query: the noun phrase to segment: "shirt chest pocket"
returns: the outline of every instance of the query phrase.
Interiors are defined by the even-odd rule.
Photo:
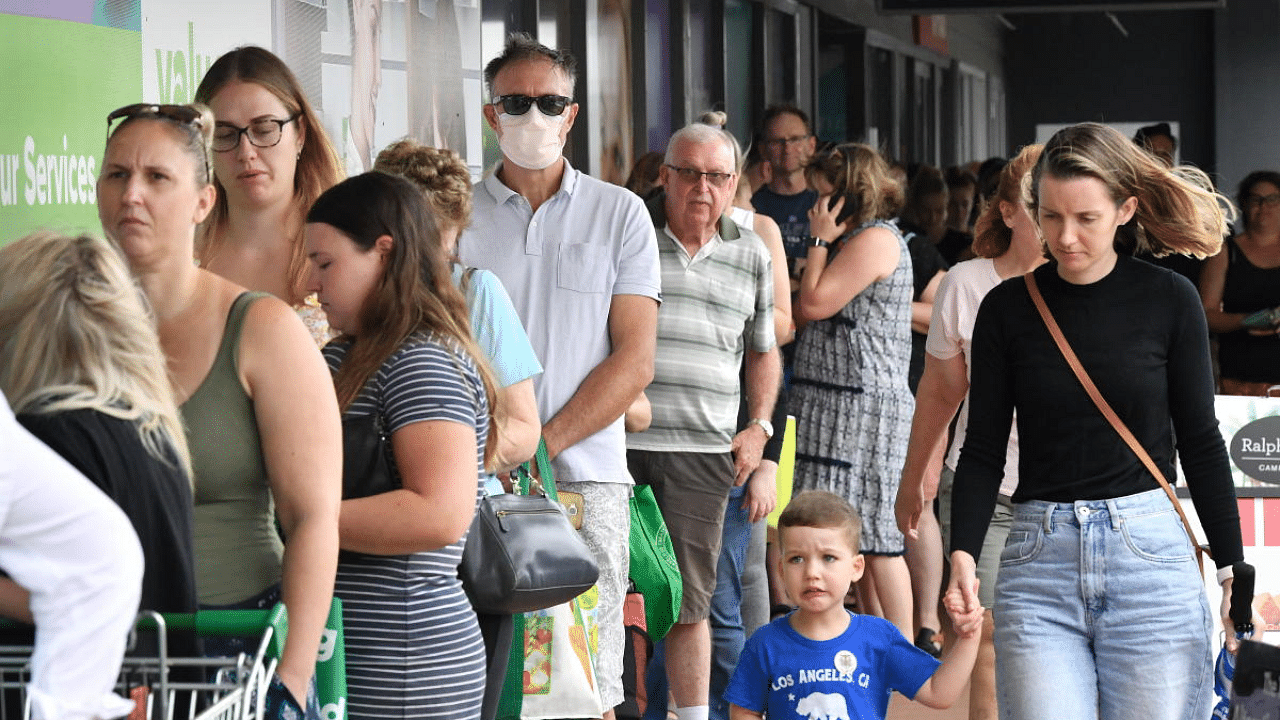
[[[735,337],[741,335],[744,325],[755,309],[754,296],[749,285],[732,283],[714,279],[709,279],[704,286],[706,294],[704,301],[709,320],[713,325]]]
[[[611,275],[606,248],[586,243],[561,244],[558,252],[557,265],[557,287],[584,293],[606,293],[609,289]]]

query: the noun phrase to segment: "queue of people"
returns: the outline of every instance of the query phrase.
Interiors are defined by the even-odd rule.
[[[271,718],[319,718],[313,669],[332,598],[342,599],[350,718],[494,718],[512,644],[510,618],[476,615],[457,574],[476,504],[544,442],[560,490],[582,497],[582,534],[600,569],[594,685],[606,720],[624,700],[623,607],[629,576],[629,499],[633,483],[652,486],[681,568],[683,604],[651,674],[651,718],[666,708],[680,720],[747,720],[750,716],[883,717],[893,689],[933,707],[949,707],[971,680],[970,718],[1207,718],[1212,621],[1188,539],[1156,481],[1084,394],[1032,303],[1039,294],[1106,398],[1170,479],[1176,448],[1225,593],[1243,548],[1227,457],[1214,417],[1210,330],[1219,334],[1222,393],[1266,394],[1280,315],[1271,276],[1280,264],[1280,174],[1254,172],[1239,187],[1244,231],[1223,243],[1229,204],[1200,177],[1099,124],[1071,126],[984,176],[964,169],[896,168],[875,148],[854,142],[818,148],[808,117],[794,106],[771,107],[748,153],[714,115],[675,132],[661,158],[636,169],[635,193],[575,170],[562,154],[576,117],[574,58],[517,33],[485,70],[486,116],[503,158],[475,187],[457,154],[403,139],[379,153],[373,171],[342,180],[334,148],[290,69],[266,49],[241,47],[213,62],[190,105],[130,104],[111,113],[96,197],[105,240],[37,233],[0,247],[0,387],[24,431],[0,417],[6,445],[48,444],[35,469],[64,492],[58,514],[41,497],[12,494],[0,532],[103,584],[60,594],[57,574],[35,573],[0,548],[0,611],[43,627],[93,601],[97,643],[79,670],[58,654],[70,633],[36,634],[36,717],[118,717],[108,692],[133,612],[286,606],[290,628],[267,702]],[[343,495],[344,424],[373,418],[395,489],[364,497]],[[766,567],[763,518],[773,510],[786,415],[796,418],[795,498],[780,518]],[[34,541],[23,512],[102,523],[102,553],[67,557],[63,524]],[[1198,291],[1182,276],[1130,256],[1142,252],[1207,257]],[[253,638],[191,639],[191,652],[234,655]],[[0,486],[32,470],[0,459]],[[917,337],[918,389],[910,382],[913,329]]]

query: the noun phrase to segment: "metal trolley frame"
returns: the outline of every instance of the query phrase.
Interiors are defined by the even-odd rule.
[[[134,647],[138,629],[156,630],[156,651],[151,654],[125,656],[116,690],[136,703],[136,708],[129,718],[148,718],[152,720],[182,720],[174,717],[174,707],[186,707],[185,720],[254,720],[262,717],[268,687],[278,662],[268,652],[276,629],[268,623],[253,657],[246,654],[227,658],[169,657],[167,635],[170,626],[162,614],[144,610],[137,619],[129,647]],[[31,704],[25,690],[31,673],[30,661],[31,646],[9,645],[0,647],[0,693],[22,693],[22,720],[30,718]],[[204,681],[176,680],[172,678],[173,671],[180,668],[191,669],[178,676],[208,678]],[[8,712],[4,703],[0,703],[0,718]]]

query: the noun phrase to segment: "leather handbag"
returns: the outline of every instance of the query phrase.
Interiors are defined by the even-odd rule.
[[[1023,276],[1032,301],[1061,353],[1090,398],[1115,430],[1158,482],[1172,503],[1196,552],[1202,575],[1204,557],[1212,557],[1208,548],[1197,542],[1191,525],[1174,491],[1150,456],[1102,396],[1069,345],[1043,299],[1033,273],[1028,273]]]
[[[516,492],[482,497],[472,523],[459,569],[459,576],[475,610],[483,614],[510,615],[544,609],[567,602],[592,587],[598,579],[598,568],[593,554],[572,526],[557,498],[552,470],[544,443],[540,442],[536,458],[542,491],[532,490],[536,483],[527,462],[511,474]]]
[[[343,438],[343,499],[355,499],[384,493],[401,488],[391,468],[389,441],[385,433],[379,412],[345,418],[342,422]]]

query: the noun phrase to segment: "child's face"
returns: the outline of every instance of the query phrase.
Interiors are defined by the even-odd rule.
[[[784,585],[790,598],[803,612],[818,613],[843,610],[843,601],[852,583],[862,576],[864,568],[863,555],[853,552],[844,528],[821,528],[794,526],[780,529],[781,551],[781,569]]]

